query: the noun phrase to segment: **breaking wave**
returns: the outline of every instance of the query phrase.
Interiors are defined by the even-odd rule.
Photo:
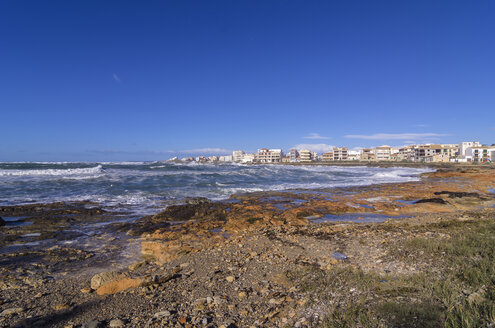
[[[33,202],[44,202],[82,200],[94,201],[106,206],[122,206],[137,213],[156,212],[156,208],[175,202],[179,202],[186,197],[206,197],[213,200],[228,199],[232,194],[274,190],[279,191],[293,189],[326,189],[340,187],[403,182],[419,180],[421,174],[433,170],[421,168],[405,168],[401,167],[383,168],[371,167],[267,165],[175,163],[149,162],[67,163],[45,162],[43,163],[0,163],[0,204],[11,205]]]
[[[33,169],[29,170],[15,169],[0,169],[0,177],[10,176],[12,177],[35,176],[49,176],[72,177],[81,177],[98,174],[104,172],[102,165],[95,166],[97,167],[81,168],[53,169]]]

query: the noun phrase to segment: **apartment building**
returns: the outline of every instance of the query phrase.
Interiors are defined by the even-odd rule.
[[[397,161],[413,161],[415,156],[415,148],[418,146],[414,145],[411,145],[400,148],[397,154]]]
[[[423,160],[427,163],[432,162],[450,162],[450,156],[447,154],[442,153],[438,153],[430,156],[426,156]]]
[[[281,149],[273,149],[261,148],[263,149],[259,149],[257,155],[256,153],[255,161],[261,163],[278,163],[282,162],[283,153]]]
[[[245,154],[245,152],[241,150],[235,150],[237,151],[233,151],[232,156],[234,162],[240,162],[242,161]]]
[[[333,161],[334,159],[334,155],[333,151],[331,151],[329,152],[323,153],[321,156],[321,160],[324,161]]]
[[[232,162],[233,160],[233,156],[231,155],[227,155],[223,156],[219,156],[218,160],[221,162]]]
[[[371,148],[363,148],[361,151],[361,156],[360,160],[363,161],[374,161],[375,159],[375,155],[372,150]]]
[[[308,162],[312,161],[312,152],[309,150],[303,149],[299,151],[300,162]]]
[[[392,151],[390,146],[384,145],[383,146],[377,147],[373,149],[373,153],[375,154],[375,160],[378,161],[389,161]]]
[[[256,156],[255,154],[244,154],[244,156],[242,158],[241,163],[251,163],[255,162]]]
[[[290,149],[289,155],[288,153],[290,160],[288,161],[293,162],[297,162],[298,160],[299,154],[297,150],[298,149]]]
[[[488,162],[486,161],[492,162],[495,158],[495,146],[473,146],[475,147],[470,147],[466,149],[465,156],[467,159],[469,161],[477,163],[484,162]]]
[[[339,161],[344,161],[348,159],[348,148],[346,147],[335,147],[333,148],[334,160]]]
[[[348,156],[347,160],[351,161],[355,161],[360,160],[361,156],[361,153],[358,151],[354,151],[350,150],[352,151],[348,151]]]
[[[482,146],[479,142],[475,141],[476,142],[461,142],[459,145],[459,152],[458,156],[462,158],[464,158],[466,155],[466,150],[469,148]]]

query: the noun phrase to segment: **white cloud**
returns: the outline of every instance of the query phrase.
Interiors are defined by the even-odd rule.
[[[127,154],[148,155],[157,155],[173,153],[176,151],[167,150],[165,151],[157,150],[143,150],[129,151],[125,150],[109,149],[92,149],[87,151],[91,153],[108,154]]]
[[[420,127],[421,128],[427,127],[430,125],[422,124],[416,124],[412,126],[416,127]]]
[[[429,139],[434,139],[440,137],[449,136],[448,134],[428,133],[406,133],[396,134],[379,133],[371,135],[347,135],[343,137],[348,138],[360,139],[371,140],[407,140],[409,141],[413,140],[415,141]]]
[[[113,74],[113,78],[115,81],[120,83],[121,81],[119,77],[114,73]]]
[[[291,148],[299,149],[297,150],[305,149],[309,150],[313,152],[320,153],[324,153],[333,150],[334,146],[326,144],[298,144]]]
[[[178,152],[180,153],[199,154],[231,154],[232,152],[232,150],[225,149],[221,148],[197,148],[199,149],[182,150]]]
[[[305,139],[330,139],[329,137],[321,136],[317,133],[311,133],[307,136],[303,137]]]

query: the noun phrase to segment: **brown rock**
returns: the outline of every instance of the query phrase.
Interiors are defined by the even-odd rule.
[[[127,276],[126,275],[121,273],[112,271],[113,272],[104,272],[94,275],[91,280],[91,287],[93,290],[97,290],[100,286],[109,282],[118,280],[123,278]]]
[[[143,280],[138,278],[136,279],[129,278],[125,278],[123,279],[106,283],[99,287],[96,291],[98,295],[108,295],[113,294],[126,290],[130,288],[133,288],[141,286],[143,282]]]

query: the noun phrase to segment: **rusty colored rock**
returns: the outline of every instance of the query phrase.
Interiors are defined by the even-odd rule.
[[[132,288],[138,287],[142,285],[143,281],[143,280],[138,278],[136,279],[129,278],[125,278],[123,279],[106,283],[99,287],[95,292],[99,295],[109,295],[113,294]]]

